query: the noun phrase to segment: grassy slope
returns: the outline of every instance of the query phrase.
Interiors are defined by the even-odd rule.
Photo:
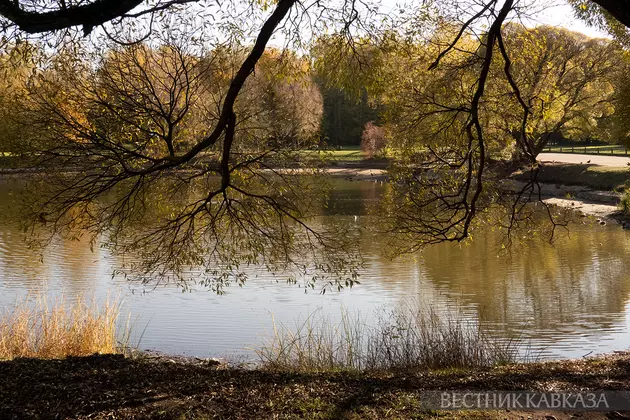
[[[622,191],[626,185],[630,185],[630,168],[626,167],[610,167],[588,164],[551,164],[547,163],[541,167],[538,177],[538,182],[559,184],[566,185],[578,185],[587,186],[597,190],[609,190]],[[529,174],[520,172],[513,175],[516,180],[521,179],[525,180],[529,178]]]
[[[243,418],[373,419],[388,418],[523,418],[544,418],[545,413],[537,412],[526,413],[489,411],[461,412],[422,412],[417,403],[424,390],[537,390],[541,391],[576,390],[625,390],[630,388],[630,354],[616,354],[592,359],[506,366],[483,370],[385,373],[377,374],[340,372],[304,374],[218,368],[207,364],[163,359],[126,359],[120,356],[103,356],[60,360],[18,359],[0,364],[0,418],[119,418],[124,419],[159,418],[170,419]],[[554,414],[558,419],[567,417],[563,414]]]

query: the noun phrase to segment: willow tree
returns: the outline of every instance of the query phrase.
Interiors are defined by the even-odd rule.
[[[306,224],[307,213],[299,198],[307,189],[281,177],[270,178],[262,156],[233,160],[240,118],[236,104],[275,31],[284,31],[286,42],[295,41],[300,48],[308,34],[338,30],[351,52],[356,40],[378,31],[380,23],[392,21],[375,15],[374,8],[361,2],[299,2],[291,0],[272,2],[230,2],[218,4],[192,0],[100,0],[80,2],[56,1],[0,0],[1,24],[7,38],[41,34],[50,43],[64,44],[75,35],[104,36],[122,44],[152,39],[157,27],[163,33],[180,30],[179,20],[186,16],[201,29],[186,37],[190,41],[210,36],[211,30],[226,31],[214,40],[242,40],[241,34],[251,35],[251,45],[234,72],[222,75],[230,85],[218,100],[219,105],[204,133],[194,135],[180,150],[161,147],[134,156],[130,165],[127,156],[133,156],[142,140],[132,139],[129,145],[116,144],[117,153],[93,153],[93,147],[76,148],[78,155],[62,156],[76,163],[77,171],[57,183],[62,189],[42,200],[43,210],[35,218],[55,226],[66,226],[78,223],[96,233],[115,230],[122,226],[135,227],[118,216],[141,212],[136,220],[149,220],[150,233],[138,233],[124,242],[120,234],[112,239],[114,249],[144,249],[145,268],[163,273],[180,271],[188,265],[204,265],[212,277],[222,278],[244,262],[264,262],[272,266],[292,264],[307,272],[313,267],[324,273],[342,272],[341,276],[334,275],[333,285],[353,280],[353,272],[342,260],[346,249]],[[470,234],[472,224],[496,192],[486,182],[494,178],[488,164],[494,129],[483,110],[496,63],[502,63],[504,77],[526,116],[533,112],[522,96],[510,62],[519,51],[510,51],[504,39],[505,24],[523,12],[523,0],[487,0],[480,3],[452,0],[419,3],[404,23],[395,22],[397,30],[429,38],[441,21],[453,21],[460,24],[449,39],[441,39],[429,64],[425,63],[427,71],[436,72],[445,90],[449,88],[448,72],[459,72],[457,66],[470,70],[464,86],[458,87],[454,108],[445,110],[456,118],[440,118],[427,125],[432,131],[449,133],[450,141],[436,147],[429,157],[430,164],[407,176],[409,189],[400,191],[395,208],[396,229],[415,244],[465,240]],[[604,16],[607,22],[618,19],[617,29],[630,25],[630,0],[574,1],[589,17]],[[504,222],[511,227],[525,204],[539,192],[532,183],[511,201]],[[199,181],[199,189],[188,196],[172,186],[163,191],[158,185],[170,175],[179,178],[175,185],[188,185],[189,180]],[[183,205],[153,210],[151,203],[168,203],[163,194],[177,198]],[[535,162],[535,152],[526,138],[518,143],[530,161]],[[302,259],[302,246],[323,251]],[[88,118],[89,138],[99,132]],[[157,212],[147,219],[142,219],[142,208]],[[123,201],[108,196],[112,191],[122,192]],[[134,196],[140,199],[138,207],[123,197]],[[63,138],[62,143],[72,140],[80,147],[84,140]],[[216,160],[200,159],[208,151]],[[476,46],[460,45],[476,39]],[[434,115],[443,112],[436,102]],[[591,7],[598,4],[606,12]],[[195,12],[186,14],[180,8]],[[60,36],[47,36],[56,31]]]
[[[16,12],[14,3],[0,7],[0,12],[28,32],[55,30],[82,24],[84,34],[92,33],[94,42],[63,58],[56,54],[38,69],[37,81],[30,86],[36,109],[32,122],[43,134],[34,156],[43,175],[29,196],[30,221],[45,225],[49,233],[87,232],[115,252],[132,256],[128,271],[144,280],[171,278],[184,284],[190,278],[219,289],[230,281],[244,281],[248,264],[262,265],[293,280],[300,278],[314,288],[314,280],[323,281],[322,287],[341,287],[354,283],[358,261],[345,228],[315,222],[322,188],[316,179],[293,175],[286,162],[292,151],[316,143],[322,100],[309,77],[309,62],[291,53],[269,51],[266,45],[296,2],[282,0],[271,9],[257,5],[248,17],[250,26],[260,25],[251,45],[232,27],[220,29],[235,38],[225,40],[221,33],[214,35],[215,42],[209,44],[187,29],[151,34],[150,40],[124,40],[127,21],[148,17],[145,23],[161,19],[162,29],[173,23],[160,13],[181,2],[157,3],[147,9],[130,11],[135,4],[100,2],[61,6],[54,14],[34,3],[30,12]],[[27,27],[21,18],[27,15],[28,21],[53,18],[46,30],[38,24]],[[139,25],[138,35],[152,27]],[[109,22],[114,16],[124,22]],[[228,18],[230,10],[219,10]],[[126,44],[107,49],[113,43]]]
[[[405,161],[392,172],[397,181],[380,211],[387,214],[388,229],[402,238],[400,251],[413,251],[426,245],[446,241],[461,241],[470,237],[476,224],[489,219],[492,226],[504,230],[509,243],[517,230],[523,238],[541,234],[553,240],[557,227],[567,225],[567,215],[542,201],[541,187],[537,180],[539,167],[536,158],[553,134],[563,133],[569,137],[588,136],[605,129],[608,120],[615,113],[615,86],[623,68],[624,54],[618,43],[609,40],[593,39],[568,31],[544,26],[532,29],[495,18],[514,13],[505,9],[519,4],[489,2],[462,26],[451,20],[438,19],[429,32],[410,42],[395,42],[397,47],[382,60],[385,90],[384,95],[393,143]],[[513,191],[503,182],[506,174],[524,166],[530,175],[529,182]],[[469,24],[482,21],[490,15],[490,30],[480,31]],[[539,218],[540,208],[547,217]]]
[[[547,26],[528,29],[518,25],[510,25],[504,28],[504,46],[507,51],[520,51],[511,57],[511,71],[512,79],[519,92],[521,103],[513,96],[511,100],[504,94],[510,92],[509,80],[505,80],[502,87],[500,76],[495,79],[495,88],[492,94],[495,99],[495,114],[500,116],[506,130],[514,135],[517,142],[528,141],[528,145],[518,148],[519,152],[530,149],[536,157],[547,144],[554,134],[560,134],[567,138],[576,139],[595,137],[604,129],[598,122],[607,120],[614,112],[615,79],[619,78],[624,59],[622,48],[615,42],[604,39],[591,39],[581,34]],[[497,67],[505,65],[500,62]]]

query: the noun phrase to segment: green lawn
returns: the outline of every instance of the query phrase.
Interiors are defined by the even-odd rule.
[[[613,155],[629,155],[627,148],[622,145],[608,145],[586,146],[563,146],[555,145],[553,146],[549,146],[543,149],[543,152],[561,153],[589,154],[594,155],[598,154]]]
[[[360,161],[365,159],[365,155],[359,147],[350,147],[337,150],[338,149],[323,150],[306,150],[298,152],[304,157],[315,158],[319,158],[327,160],[336,161]]]
[[[340,150],[334,150],[321,152],[322,155],[328,158],[335,160],[363,160],[365,157],[364,153],[359,149],[344,149]]]

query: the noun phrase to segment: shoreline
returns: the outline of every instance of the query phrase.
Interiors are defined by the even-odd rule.
[[[616,192],[596,189],[583,185],[569,185],[554,183],[548,183],[540,182],[541,193],[546,203],[576,210],[586,215],[616,222],[623,226],[626,219],[620,212],[618,205],[622,195]],[[346,167],[340,168],[330,167],[322,169],[326,175],[338,177],[344,177],[349,180],[364,181],[389,182],[387,169],[363,168],[352,168]],[[509,191],[525,185],[524,181],[519,181],[517,177],[511,177],[503,184]]]
[[[426,391],[516,391],[553,392],[622,391],[630,390],[630,352],[615,352],[589,358],[512,364],[487,368],[370,372],[348,371],[320,372],[295,372],[258,369],[247,370],[214,363],[190,362],[169,356],[128,358],[121,355],[97,355],[54,360],[34,359],[18,359],[0,362],[0,376],[6,379],[0,382],[0,417],[4,419],[43,418],[104,419],[148,419],[267,418],[374,419],[387,418],[516,419],[524,418],[559,419],[573,418],[579,412],[510,410],[429,411],[423,409],[421,403]],[[605,412],[582,414],[583,418],[609,418]]]
[[[541,192],[546,203],[577,210],[587,215],[605,219],[609,221],[615,221],[622,224],[625,218],[619,215],[618,205],[621,195],[612,191],[599,190],[582,185],[569,185],[565,184],[540,182]],[[342,177],[351,181],[389,182],[388,169],[374,165],[349,164],[347,165],[335,165],[314,169],[281,169],[277,172],[309,173],[315,169],[326,175],[334,177]],[[0,170],[0,178],[29,174],[37,174],[42,172],[36,169],[18,170]],[[519,181],[518,172],[510,176],[504,183],[505,188],[512,190],[524,185],[523,181]],[[565,164],[569,166],[573,164]]]
[[[621,195],[613,192],[594,190],[588,187],[582,186],[540,183],[543,200],[546,203],[566,208],[570,208],[589,216],[597,217],[609,221],[614,221],[623,224],[624,218],[620,213],[618,205]],[[525,183],[520,181],[510,180],[510,185],[505,185],[506,189],[511,190],[515,190],[525,185]]]

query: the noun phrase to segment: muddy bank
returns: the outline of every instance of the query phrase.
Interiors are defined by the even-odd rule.
[[[577,210],[587,215],[618,222],[624,222],[625,218],[620,213],[618,205],[622,194],[614,191],[599,190],[585,185],[566,185],[554,183],[540,183],[541,193],[547,203]],[[387,171],[383,169],[339,168],[326,168],[321,170],[328,175],[343,177],[350,180],[360,180],[384,182],[389,180]],[[503,182],[502,187],[511,191],[518,190],[524,186],[525,182],[513,179]]]
[[[587,187],[593,190],[600,191],[609,191],[622,192],[626,187],[630,186],[630,166],[616,167],[597,165],[590,163],[555,163],[545,162],[539,166],[536,178],[538,182],[549,184],[557,184],[569,186],[578,186]],[[509,178],[521,181],[527,181],[532,177],[529,170],[520,170],[511,174]]]
[[[622,194],[614,191],[598,190],[585,185],[566,185],[554,183],[540,183],[541,193],[547,203],[577,210],[587,215],[622,223],[626,221],[620,213],[618,205]],[[345,178],[349,180],[359,180],[385,182],[389,180],[387,170],[383,169],[349,168],[331,168],[320,169],[327,175]],[[502,187],[511,191],[518,190],[524,186],[525,182],[513,179],[503,182]]]
[[[611,191],[599,191],[585,186],[573,185],[547,184],[540,183],[542,199],[547,203],[577,210],[587,215],[620,222],[624,220],[619,210],[618,204],[622,194]],[[502,187],[510,191],[515,191],[520,189],[527,184],[521,181],[509,180],[503,183]]]

